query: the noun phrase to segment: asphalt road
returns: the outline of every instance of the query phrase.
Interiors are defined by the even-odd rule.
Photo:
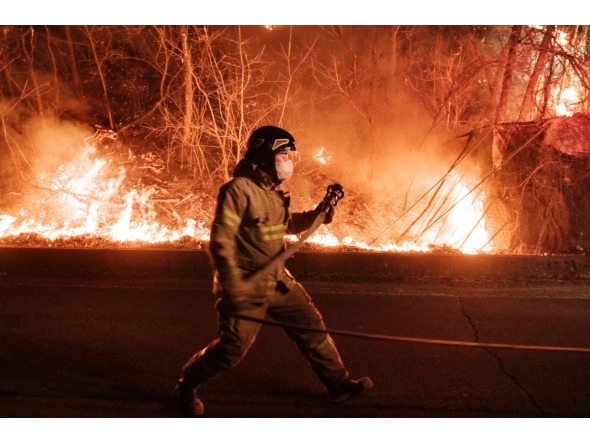
[[[0,416],[31,418],[167,418],[181,416],[172,394],[182,364],[216,336],[214,301],[208,280],[118,279],[46,279],[0,275]],[[374,389],[341,405],[334,406],[302,357],[280,328],[264,326],[255,344],[242,363],[199,390],[208,417],[311,418],[315,417],[450,418],[590,417],[590,353],[452,346],[333,335],[352,377],[367,375],[374,380]],[[303,282],[324,317],[328,328],[384,335],[473,342],[590,348],[590,282],[533,281],[526,283],[461,281],[456,279],[424,279],[414,282]]]

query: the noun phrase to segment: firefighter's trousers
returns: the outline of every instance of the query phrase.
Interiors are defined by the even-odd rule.
[[[276,291],[266,298],[249,298],[245,303],[235,304],[226,297],[220,298],[216,304],[218,313],[219,337],[193,356],[182,369],[182,377],[185,384],[195,388],[238,364],[245,355],[255,340],[261,326],[260,323],[235,318],[232,314],[237,313],[261,319],[267,314],[276,321],[299,325],[317,329],[326,329],[323,320],[304,288],[298,283],[293,282],[290,291],[279,281]],[[312,369],[329,391],[349,375],[343,364],[333,341],[327,333],[313,332],[289,328],[283,328],[289,338],[294,341],[301,352],[309,362]]]

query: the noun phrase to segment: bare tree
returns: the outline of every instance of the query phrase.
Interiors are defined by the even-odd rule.
[[[505,62],[501,61],[499,65],[503,68],[503,72],[499,100],[495,115],[495,123],[502,123],[506,120],[507,114],[508,100],[511,89],[515,63],[517,56],[517,48],[519,41],[522,28],[519,24],[512,27],[512,28],[507,45],[507,54]]]
[[[98,41],[97,43],[94,37],[94,28],[92,27],[84,26],[84,30],[88,39],[93,58],[97,69],[102,88],[109,121],[111,129],[116,129],[111,109],[107,83],[103,67],[103,64],[106,57],[106,54],[99,56]]]
[[[548,26],[546,30],[543,33],[543,39],[538,50],[538,55],[525,92],[524,95],[523,101],[520,107],[520,112],[518,120],[527,120],[527,117],[531,117],[536,115],[535,109],[536,101],[535,93],[537,92],[539,81],[550,57],[552,44],[556,27],[554,26]]]
[[[71,33],[71,28],[70,24],[65,26],[66,39],[68,50],[69,61],[73,82],[74,88],[78,96],[81,96],[83,92],[82,83],[80,79],[79,70],[77,64],[77,60],[74,48],[74,44]]]
[[[36,100],[37,108],[37,112],[42,118],[44,114],[44,107],[42,95],[46,85],[42,85],[39,83],[37,70],[35,69],[34,58],[37,41],[34,26],[29,26],[28,30],[22,34],[22,48],[25,59],[28,65],[29,73],[29,77],[31,80],[33,87],[33,94]]]

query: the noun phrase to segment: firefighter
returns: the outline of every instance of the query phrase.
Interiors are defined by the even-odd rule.
[[[275,126],[265,126],[254,130],[247,142],[247,151],[233,173],[234,178],[220,188],[210,238],[209,253],[214,267],[213,292],[218,298],[215,306],[218,313],[219,337],[189,359],[184,367],[175,392],[185,416],[201,416],[205,409],[197,394],[197,387],[238,364],[255,340],[262,324],[237,318],[236,313],[262,319],[268,314],[273,320],[324,330],[325,326],[321,316],[302,285],[296,281],[282,263],[253,283],[247,280],[248,276],[265,265],[284,249],[284,234],[298,233],[308,229],[322,209],[323,201],[315,210],[299,213],[289,213],[289,193],[279,186],[293,175],[293,164],[291,157],[296,150],[294,137],[288,132]],[[341,402],[372,387],[372,382],[367,376],[356,380],[350,379],[330,334],[285,328],[286,333],[296,344],[328,391],[333,403]],[[334,207],[328,209],[324,223],[331,223],[334,213]]]

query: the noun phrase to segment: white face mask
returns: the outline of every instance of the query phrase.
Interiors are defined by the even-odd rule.
[[[294,170],[294,166],[292,161],[289,159],[282,162],[275,162],[275,166],[278,180],[282,182],[290,179],[292,175]]]

